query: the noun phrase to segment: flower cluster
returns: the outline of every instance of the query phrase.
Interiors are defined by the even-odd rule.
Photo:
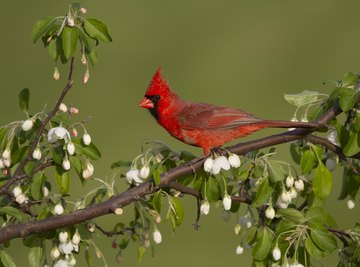
[[[77,230],[70,239],[72,240],[69,240],[69,235],[67,231],[63,231],[61,232],[60,232],[58,237],[59,241],[59,245],[54,245],[50,253],[51,258],[54,260],[54,266],[60,267],[64,267],[75,266],[76,264],[76,260],[74,256],[73,252],[78,252],[79,250],[79,245],[81,241],[81,237]]]
[[[229,170],[231,167],[235,168],[239,168],[241,164],[240,158],[235,154],[230,154],[229,157],[221,156],[219,156],[214,159],[211,157],[209,157],[205,160],[204,165],[204,169],[205,171],[215,175],[220,173],[221,169],[225,170]]]

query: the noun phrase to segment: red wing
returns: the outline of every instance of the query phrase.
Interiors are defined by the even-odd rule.
[[[253,124],[262,121],[262,120],[252,115],[241,110],[220,106],[208,104],[198,103],[189,103],[178,113],[177,117],[182,129],[187,130],[194,130],[198,129],[209,130],[226,129],[230,129],[245,125]]]

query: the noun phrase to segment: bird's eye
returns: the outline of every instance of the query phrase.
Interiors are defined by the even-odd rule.
[[[161,97],[159,96],[161,95],[154,95],[153,98],[155,101],[159,101]]]

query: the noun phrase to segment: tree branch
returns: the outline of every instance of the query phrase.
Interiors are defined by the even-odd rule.
[[[135,201],[162,188],[171,187],[172,182],[183,176],[191,174],[195,170],[201,169],[205,159],[203,155],[189,162],[183,164],[162,174],[159,185],[154,187],[150,182],[145,182],[138,186],[132,188],[115,196],[104,202],[84,209],[74,211],[70,214],[58,216],[54,216],[40,221],[36,221],[3,227],[0,231],[0,243],[19,237],[24,237],[29,235],[52,230],[73,225],[114,212],[116,208],[124,207]],[[316,130],[295,129],[297,130],[284,132],[279,134],[243,143],[227,148],[230,152],[242,155],[254,150],[268,147],[292,141],[305,139],[307,135]],[[319,119],[315,121],[321,125],[326,125],[328,121],[340,114],[341,110],[337,100],[333,106]],[[239,201],[248,203],[248,201],[242,197],[238,197],[232,196],[233,201]]]

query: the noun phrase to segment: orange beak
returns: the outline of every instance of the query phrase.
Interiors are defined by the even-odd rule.
[[[139,104],[140,107],[150,109],[150,108],[154,108],[154,103],[149,99],[145,97],[144,97]]]

